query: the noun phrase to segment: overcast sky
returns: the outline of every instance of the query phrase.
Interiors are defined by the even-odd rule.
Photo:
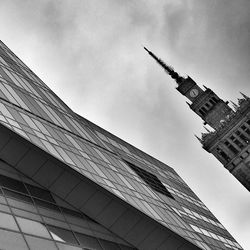
[[[0,0],[0,39],[8,46],[63,100],[76,112],[174,168],[242,246],[245,250],[250,248],[250,196],[248,191],[231,175],[223,167],[214,157],[203,150],[194,135],[204,131],[201,119],[193,113],[185,102],[187,100],[175,90],[175,82],[143,51],[143,46],[147,47],[182,74],[189,74],[200,86],[205,85],[215,91],[222,99],[237,101],[241,91],[249,95],[250,63],[250,0],[236,0],[156,0],[60,0]]]

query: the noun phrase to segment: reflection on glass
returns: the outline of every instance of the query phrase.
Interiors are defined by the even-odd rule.
[[[54,240],[67,243],[78,244],[78,243],[73,234],[71,231],[56,227],[49,225],[48,228]]]
[[[50,236],[46,228],[42,223],[26,219],[20,217],[16,217],[16,218],[21,229],[24,233],[26,233],[43,237],[48,238],[50,238]]]

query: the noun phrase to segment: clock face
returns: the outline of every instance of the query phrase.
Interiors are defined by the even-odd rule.
[[[190,92],[190,96],[193,98],[197,96],[199,93],[200,92],[196,89],[192,89]]]

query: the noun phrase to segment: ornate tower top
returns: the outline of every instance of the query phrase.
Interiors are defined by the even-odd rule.
[[[185,77],[180,76],[177,72],[175,72],[173,68],[165,63],[148,49],[144,47],[144,48],[155,61],[176,81],[178,85],[176,89],[183,95],[189,99],[192,104],[188,103],[189,107],[198,115],[203,119],[204,123],[209,125],[217,131],[222,125],[234,111],[228,106],[228,102],[225,102],[221,99],[209,88],[205,88],[205,90],[201,89],[193,79],[189,76]]]
[[[167,65],[150,51],[148,49],[144,48],[164,69],[178,84],[177,90],[192,102],[187,104],[194,112],[202,118],[205,124],[209,124],[215,131],[211,131],[205,126],[206,133],[202,133],[202,138],[196,137],[200,142],[205,150],[215,156],[224,166],[230,172],[250,191],[250,98],[241,92],[243,98],[238,99],[238,103],[232,102],[233,110],[228,106],[228,102],[225,102],[221,99],[209,88],[201,89],[189,76],[185,78],[176,73],[173,68]]]

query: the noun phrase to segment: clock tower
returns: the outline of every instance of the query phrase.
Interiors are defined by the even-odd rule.
[[[211,89],[204,87],[204,90],[200,88],[194,80],[190,76],[184,77],[180,76],[172,67],[167,65],[150,51],[144,47],[144,48],[163,68],[177,83],[178,86],[176,88],[179,92],[190,100],[189,106],[196,114],[200,116],[204,123],[210,125],[213,129],[217,130],[221,125],[227,118],[228,116],[234,112],[228,105],[228,102],[225,102],[216,95]]]
[[[214,131],[207,130],[208,133],[202,133],[202,138],[198,138],[205,150],[215,156],[234,177],[238,179],[244,187],[250,191],[250,98],[243,94],[242,93],[243,98],[238,100],[238,104],[233,104],[234,109],[230,108],[227,101],[226,103],[220,98],[210,89],[204,86],[204,89],[200,88],[190,76],[184,77],[180,76],[172,67],[167,65],[150,51],[144,47],[144,48],[163,68],[177,83],[176,89],[192,102],[187,104],[203,120],[205,125],[208,124]]]

